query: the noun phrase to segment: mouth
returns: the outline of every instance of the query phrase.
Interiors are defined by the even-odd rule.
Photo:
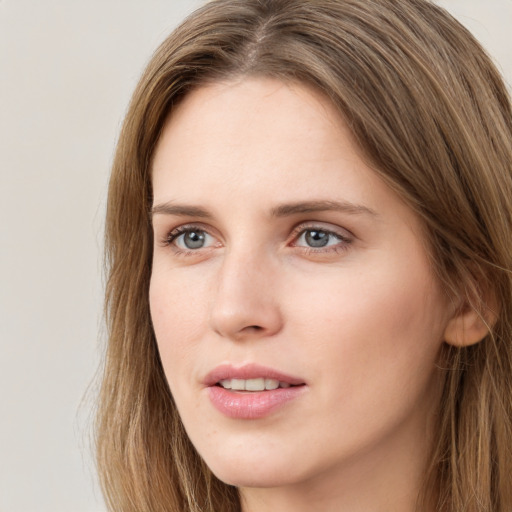
[[[272,391],[278,389],[286,389],[306,385],[305,381],[300,378],[292,376],[271,368],[255,364],[246,364],[239,367],[229,364],[225,364],[217,367],[206,376],[203,383],[208,387],[216,386],[227,390],[243,392],[257,392]]]
[[[226,363],[216,368],[208,374],[204,381],[210,402],[220,413],[226,417],[237,420],[253,420],[262,419],[272,415],[292,402],[300,401],[300,397],[307,393],[307,383],[301,379],[270,368],[254,364],[248,364],[238,367]]]
[[[224,379],[216,383],[215,385],[223,388],[229,390],[243,392],[241,391],[252,392],[259,392],[275,390],[281,388],[286,389],[292,387],[299,386],[305,384],[300,384],[294,385],[284,381],[280,381],[276,379],[259,377],[258,378],[244,379],[238,379],[234,378],[230,379]]]

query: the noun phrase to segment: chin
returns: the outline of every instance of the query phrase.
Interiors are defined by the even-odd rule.
[[[227,484],[239,487],[246,487],[265,488],[283,486],[289,485],[301,480],[301,476],[289,470],[295,464],[284,457],[277,458],[275,456],[262,462],[261,457],[240,456],[232,457],[213,457],[205,460],[208,466],[215,476],[222,481]]]
[[[210,468],[216,477],[224,483],[240,488],[266,488],[287,486],[294,483],[295,479],[291,478],[289,474],[284,474],[280,471],[269,471],[267,472],[259,470],[255,472],[253,466],[235,471],[230,468],[223,468],[217,471],[216,468]]]

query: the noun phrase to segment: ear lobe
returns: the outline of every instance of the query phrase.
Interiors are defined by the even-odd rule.
[[[497,318],[496,314],[489,309],[486,312],[488,318],[471,306],[467,304],[457,310],[449,321],[445,329],[444,336],[445,342],[456,347],[463,347],[472,345],[480,342],[483,338],[489,334]]]

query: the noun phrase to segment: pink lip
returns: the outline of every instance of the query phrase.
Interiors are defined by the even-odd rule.
[[[205,377],[204,382],[205,386],[213,386],[222,380],[229,379],[241,379],[264,378],[273,379],[293,385],[298,385],[305,384],[304,380],[293,376],[288,375],[268,367],[263,366],[256,364],[247,364],[240,367],[236,367],[230,364],[224,364],[217,367],[213,370]]]
[[[221,365],[208,374],[204,381],[212,404],[218,411],[230,418],[247,420],[264,418],[294,399],[303,394],[306,388],[304,381],[300,379],[260,365],[251,364],[236,368],[230,365]],[[290,384],[293,387],[257,392],[245,392],[229,390],[217,385],[220,380],[231,379],[250,379],[252,378],[266,378],[273,379]]]

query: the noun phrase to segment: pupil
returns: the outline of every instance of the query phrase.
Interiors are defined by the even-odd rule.
[[[197,232],[193,231],[185,234],[184,239],[185,246],[189,249],[197,249],[203,247],[205,240],[205,234],[202,232]]]
[[[327,232],[311,230],[306,232],[305,238],[308,245],[315,248],[322,247],[326,246],[329,240],[329,234]]]

